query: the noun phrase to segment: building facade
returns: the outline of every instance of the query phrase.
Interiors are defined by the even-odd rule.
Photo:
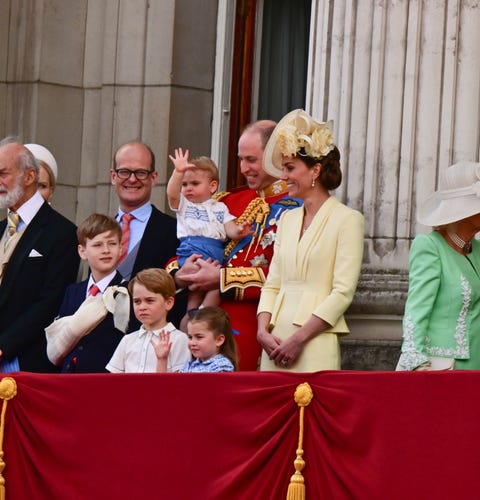
[[[169,173],[168,154],[176,146],[187,146],[196,154],[210,154],[218,163],[224,179],[231,168],[232,130],[239,130],[238,114],[232,113],[232,90],[238,83],[234,55],[253,44],[252,71],[243,74],[242,88],[251,93],[246,116],[256,118],[261,107],[261,48],[266,46],[264,14],[268,12],[268,0],[0,0],[0,136],[17,135],[22,141],[43,143],[55,153],[59,166],[59,185],[52,204],[76,223],[94,210],[114,214],[117,201],[108,181],[113,152],[120,144],[135,137],[150,143],[156,154],[160,178],[154,201],[165,210],[165,184]],[[398,353],[403,308],[408,286],[408,250],[414,235],[430,230],[416,223],[416,206],[441,183],[442,169],[459,160],[480,161],[480,4],[475,0],[314,0],[307,4],[309,24],[306,72],[295,57],[286,75],[304,72],[305,109],[322,120],[334,119],[335,138],[343,157],[344,181],[336,193],[341,200],[365,214],[366,223],[364,267],[355,300],[349,312],[352,334],[344,341],[345,368],[391,368]],[[252,36],[237,38],[246,25],[238,24],[238,18],[250,20]],[[295,16],[289,16],[290,27],[295,34]]]

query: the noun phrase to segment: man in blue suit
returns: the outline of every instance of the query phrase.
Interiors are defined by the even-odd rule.
[[[1,141],[0,146],[0,209],[8,209],[8,217],[0,222],[0,371],[18,371],[49,372],[57,370],[49,361],[46,354],[46,339],[44,330],[55,318],[67,285],[75,281],[78,271],[79,257],[77,251],[76,230],[75,225],[53,209],[37,191],[39,167],[33,156],[21,143]]]

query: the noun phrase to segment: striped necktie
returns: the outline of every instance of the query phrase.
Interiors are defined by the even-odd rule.
[[[8,246],[12,238],[13,238],[17,231],[18,226],[20,222],[20,217],[17,213],[13,211],[9,211],[7,217],[7,225],[8,223],[7,231],[8,233],[7,238],[5,242],[5,248]]]
[[[121,250],[121,254],[119,259],[117,265],[121,263],[125,258],[127,256],[130,238],[130,224],[131,220],[135,218],[132,214],[122,214],[122,229]]]
[[[89,291],[88,295],[91,296],[96,296],[100,291],[99,287],[97,285],[93,284],[92,284],[89,289]]]

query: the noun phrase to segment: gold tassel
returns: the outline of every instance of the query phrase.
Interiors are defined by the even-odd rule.
[[[294,462],[295,472],[291,477],[287,493],[286,500],[305,500],[305,482],[301,471],[304,469],[305,465],[303,458],[304,412],[305,407],[309,405],[313,397],[313,392],[310,385],[306,382],[297,386],[294,396],[294,399],[300,409],[299,416],[299,436],[298,447],[296,451],[296,458]]]
[[[247,259],[253,244],[256,239],[256,245],[253,251],[256,251],[261,241],[266,224],[268,216],[270,212],[270,208],[268,204],[265,200],[260,199],[261,201],[257,206],[257,213],[255,218],[256,228],[251,240],[244,258]]]
[[[263,234],[263,230],[266,224],[266,219],[268,216],[270,211],[270,207],[266,201],[262,198],[258,197],[249,202],[248,206],[245,209],[241,216],[236,219],[236,223],[239,224],[247,221],[252,223],[257,222],[257,227],[253,235],[246,254],[248,256],[251,247],[253,243],[259,235],[259,231],[260,231],[260,239]],[[230,255],[240,240],[230,240],[225,247],[224,256],[226,260]],[[259,229],[259,225],[263,227]]]
[[[0,422],[0,500],[5,500],[5,480],[2,474],[5,467],[5,463],[3,460],[4,453],[3,448],[4,426],[6,409],[8,400],[12,399],[17,393],[17,388],[15,380],[10,377],[4,377],[0,382],[0,398],[4,400],[1,413]]]

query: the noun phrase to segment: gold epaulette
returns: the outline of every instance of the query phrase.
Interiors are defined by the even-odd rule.
[[[259,195],[262,197],[268,198],[281,195],[281,194],[286,195],[288,191],[287,187],[286,182],[279,179],[273,183],[262,190],[258,191]]]
[[[262,268],[256,267],[229,267],[221,269],[220,291],[225,292],[232,288],[239,288],[244,289],[250,286],[262,287],[265,281],[265,275]]]
[[[228,195],[231,193],[227,191],[223,191],[221,192],[216,193],[213,195],[213,199],[220,201]]]
[[[170,274],[171,272],[179,269],[179,265],[178,260],[174,260],[170,262],[169,262],[165,268],[166,271]]]

